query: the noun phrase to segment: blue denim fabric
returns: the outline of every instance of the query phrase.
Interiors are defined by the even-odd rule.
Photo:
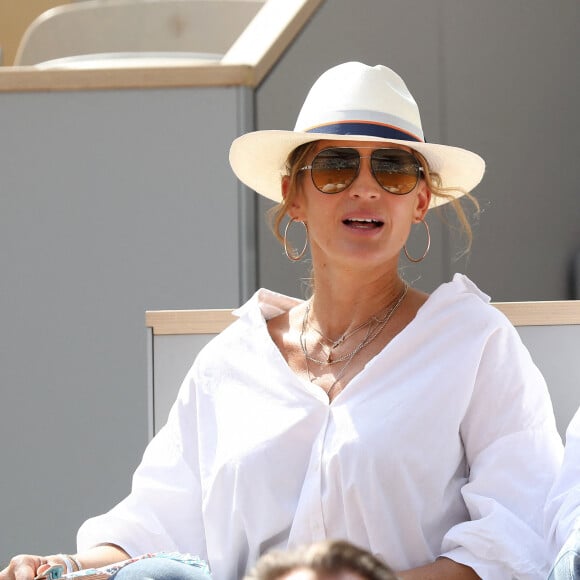
[[[166,558],[157,558],[153,557],[137,561],[123,568],[113,576],[109,580],[211,580],[211,576],[209,575],[201,568]]]
[[[554,566],[549,575],[548,580],[580,580],[580,530],[576,530],[569,538],[562,548],[556,559]]]

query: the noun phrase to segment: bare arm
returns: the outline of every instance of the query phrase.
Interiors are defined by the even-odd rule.
[[[92,548],[81,553],[77,553],[76,556],[83,568],[94,568],[103,566],[124,560],[130,558],[130,555],[125,552],[122,548],[113,544],[104,544]]]
[[[458,563],[448,558],[441,557],[431,564],[398,573],[399,580],[477,580],[479,577],[472,568],[466,566]]]
[[[47,570],[50,565],[59,564],[63,563],[62,558],[57,555],[48,556],[24,555],[13,557],[8,567],[0,572],[0,580],[31,580],[37,575]],[[129,558],[129,556],[124,550],[117,546],[110,544],[98,546],[77,554],[75,556],[79,561],[83,568],[88,568],[104,566],[110,564]]]

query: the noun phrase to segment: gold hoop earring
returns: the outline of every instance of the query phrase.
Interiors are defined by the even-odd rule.
[[[420,258],[414,258],[410,256],[408,252],[405,244],[403,247],[405,255],[409,261],[414,263],[418,263],[424,260],[428,253],[430,248],[431,240],[429,227],[426,221],[422,218],[421,222],[424,226],[426,231],[427,239],[427,243],[426,248],[423,254]]]
[[[300,261],[305,254],[308,246],[308,229],[306,223],[302,221],[291,218],[287,223],[285,228],[283,240],[284,251],[288,259],[295,262]],[[288,243],[287,237],[290,225],[295,222],[303,225],[305,229],[306,237],[304,246],[301,252],[297,254],[294,251]]]

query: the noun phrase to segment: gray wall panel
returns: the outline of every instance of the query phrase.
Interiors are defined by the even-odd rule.
[[[485,1],[446,0],[444,33],[446,61],[444,73],[448,85],[447,112],[449,140],[464,143],[478,151],[488,160],[488,173],[476,192],[484,207],[471,259],[463,268],[483,285],[495,298],[503,300],[545,300],[571,297],[569,274],[573,257],[580,247],[580,198],[575,174],[580,136],[580,116],[578,112],[578,94],[580,90],[578,28],[580,21],[580,3],[574,0],[543,1],[535,0]]]
[[[0,159],[0,317],[3,323],[0,338],[0,464],[2,468],[2,496],[0,500],[0,561],[18,552],[48,553],[74,549],[75,532],[83,519],[108,509],[129,491],[131,473],[139,460],[147,440],[146,336],[144,314],[147,309],[232,306],[240,303],[240,236],[239,187],[227,164],[227,147],[248,119],[240,120],[240,92],[239,88],[0,94],[0,126],[3,134]]]

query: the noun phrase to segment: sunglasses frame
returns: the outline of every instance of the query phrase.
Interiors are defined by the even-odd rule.
[[[424,174],[424,170],[420,162],[412,152],[405,149],[394,147],[374,147],[370,146],[352,147],[333,146],[322,149],[316,153],[311,163],[298,169],[299,172],[310,170],[311,181],[317,190],[326,195],[333,195],[341,193],[349,188],[356,180],[360,172],[361,162],[362,159],[371,159],[370,170],[375,180],[383,190],[394,195],[406,195],[413,191]],[[331,150],[348,150],[354,151],[372,149],[371,155],[364,156],[359,154],[356,172],[351,182],[343,189],[331,192],[320,189],[315,183],[312,171],[316,159],[322,153]],[[410,155],[415,161],[417,168],[417,175],[416,182],[410,190],[401,193],[390,190],[382,185],[375,174],[372,163],[373,154],[377,151],[384,151],[389,150],[402,151]]]

